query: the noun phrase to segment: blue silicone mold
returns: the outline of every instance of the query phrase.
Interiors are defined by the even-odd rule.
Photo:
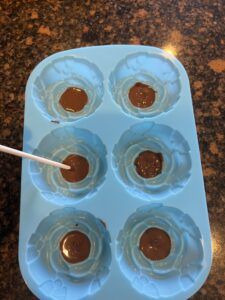
[[[158,48],[141,46],[129,46],[121,45],[92,47],[70,50],[57,53],[43,60],[34,70],[30,76],[26,88],[24,132],[24,151],[43,156],[61,162],[68,154],[80,154],[87,158],[90,168],[87,177],[78,183],[69,183],[64,180],[59,169],[24,160],[22,170],[19,251],[19,261],[22,274],[29,288],[40,300],[112,300],[126,298],[130,300],[164,299],[169,300],[187,299],[199,289],[206,279],[210,269],[212,256],[210,232],[202,172],[188,77],[183,67],[176,58]],[[170,236],[172,243],[172,248],[168,257],[159,261],[152,261],[144,256],[138,247],[141,234],[149,227],[157,227],[166,231]],[[77,264],[68,264],[59,252],[59,244],[63,235],[75,229],[87,234],[91,242],[91,252],[87,259]],[[163,153],[163,166],[161,174],[151,179],[145,179],[139,176],[134,167],[134,161],[139,153],[146,150]],[[65,112],[59,104],[60,95],[70,86],[80,87],[86,91],[89,101],[80,113]],[[128,100],[128,91],[137,81],[150,85],[156,92],[156,100],[150,108],[145,109],[135,108]]]

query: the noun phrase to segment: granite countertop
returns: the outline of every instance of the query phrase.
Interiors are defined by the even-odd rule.
[[[77,47],[92,45],[115,44],[132,44],[151,45],[163,48],[173,52],[185,67],[189,75],[192,90],[194,109],[198,133],[212,234],[214,259],[210,274],[204,286],[191,299],[225,299],[225,252],[222,247],[225,242],[225,222],[224,157],[225,147],[224,143],[225,55],[225,36],[224,27],[225,21],[224,0],[169,1],[165,0],[154,1],[150,0],[93,1],[51,0],[46,1],[26,0],[21,1],[3,0],[0,3],[0,139],[0,143],[17,148],[22,148],[24,97],[25,86],[28,76],[37,63],[54,52]],[[0,300],[16,300],[37,299],[27,288],[21,276],[18,263],[18,237],[21,160],[1,153],[0,156]]]

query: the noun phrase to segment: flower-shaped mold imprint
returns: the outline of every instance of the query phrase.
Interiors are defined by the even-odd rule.
[[[70,182],[64,179],[59,168],[58,168],[32,161],[30,163],[30,171],[32,180],[34,184],[39,190],[46,200],[62,205],[70,205],[83,198],[92,196],[97,189],[104,181],[107,168],[106,155],[106,149],[102,142],[98,136],[85,129],[81,129],[70,126],[65,126],[54,130],[45,136],[33,153],[33,154],[51,159],[55,161],[63,162],[66,157],[73,154],[82,156],[88,161],[89,169],[87,176],[83,180],[75,182]]]
[[[75,121],[80,118],[87,116],[93,113],[101,103],[103,94],[103,77],[99,69],[93,64],[88,61],[72,56],[65,56],[60,58],[54,59],[42,69],[42,70],[35,80],[32,86],[32,95],[34,98],[34,102],[41,111],[44,116],[51,120],[57,120],[67,122]],[[87,104],[80,111],[73,112],[66,110],[60,105],[59,100],[63,93],[70,87],[75,87],[82,90],[86,93],[88,100]]]
[[[124,227],[119,234],[117,241],[117,257],[121,270],[137,291],[148,296],[152,299],[163,299],[167,297],[172,297],[190,289],[194,285],[196,280],[201,272],[203,267],[203,253],[202,238],[200,232],[191,217],[176,208],[168,207],[161,204],[150,204],[140,208],[133,214],[127,220]],[[140,238],[145,231],[150,228],[158,228],[169,234],[171,241],[171,249],[169,254],[166,258],[159,260],[151,260],[146,257],[139,248],[139,244]]]
[[[52,212],[49,216],[42,220],[36,230],[29,239],[26,249],[26,258],[30,274],[38,288],[42,294],[42,299],[52,299],[56,300],[79,299],[92,294],[99,290],[107,278],[111,262],[110,235],[101,221],[88,212],[77,210],[71,207],[66,207]],[[87,236],[91,244],[89,256],[83,261],[73,264],[67,262],[63,257],[60,250],[60,242],[67,233],[75,230],[79,231]]]
[[[180,97],[181,89],[181,85],[179,73],[175,65],[166,55],[160,54],[137,53],[128,56],[120,62],[118,64],[110,76],[110,89],[113,97],[117,104],[120,105],[124,112],[125,112],[139,118],[147,117],[151,117],[170,110]],[[132,104],[129,99],[129,90],[137,83],[141,83],[150,86],[155,92],[155,101],[151,106],[143,108],[137,107]]]
[[[126,187],[131,194],[137,197],[147,200],[158,200],[167,196],[178,192],[183,188],[190,176],[191,168],[190,148],[187,142],[179,132],[165,125],[160,124],[156,124],[153,122],[144,122],[134,125],[122,135],[119,141],[115,146],[113,152],[113,167],[118,178]],[[143,178],[137,173],[135,165],[135,160],[140,153],[145,151],[150,151],[161,154],[163,158],[161,173],[155,177],[149,178]]]

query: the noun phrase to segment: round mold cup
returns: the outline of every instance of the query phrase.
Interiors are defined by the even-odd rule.
[[[64,56],[51,61],[45,66],[43,68],[34,81],[31,86],[33,99],[36,105],[45,117],[49,120],[57,120],[63,122],[72,122],[84,117],[88,116],[93,113],[101,104],[104,91],[103,84],[103,76],[99,69],[92,63],[84,59],[77,58],[73,56]],[[61,95],[70,87],[76,87],[84,90],[88,97],[88,102],[81,111],[75,112],[71,112],[64,109],[59,102]]]
[[[89,164],[89,171],[87,175],[83,180],[76,182],[69,182],[64,179],[59,168],[54,167],[34,161],[30,161],[30,171],[32,182],[38,189],[44,198],[48,201],[53,202],[59,205],[74,205],[80,200],[92,196],[103,183],[107,169],[106,153],[106,148],[98,136],[85,129],[76,128],[71,126],[63,126],[52,131],[46,136],[45,136],[33,153],[33,154],[51,159],[56,161],[61,162],[68,156],[72,154],[77,154],[86,158]]]
[[[117,251],[116,256],[122,272],[131,283],[134,289],[152,299],[163,299],[167,297],[172,297],[191,289],[202,270],[203,266],[203,257],[204,257],[201,234],[191,217],[176,208],[165,206],[156,203],[141,207],[129,217],[119,235],[117,241]],[[139,243],[141,235],[149,228],[155,228],[155,227],[165,231],[170,236],[171,242],[171,250],[168,256],[161,260],[151,260],[146,257],[139,248]]]
[[[191,164],[190,149],[188,143],[180,133],[168,126],[151,122],[144,122],[133,125],[122,135],[119,141],[115,146],[113,152],[113,158],[112,163],[116,176],[133,196],[141,198],[145,200],[159,200],[180,191],[184,187],[190,176],[191,172]],[[161,153],[163,157],[163,164],[161,173],[155,177],[149,178],[142,178],[137,172],[134,163],[139,154],[148,150],[157,153]]]
[[[44,298],[54,300],[81,299],[98,291],[106,280],[110,270],[111,259],[110,236],[105,227],[100,220],[88,212],[77,210],[71,207],[55,210],[48,216],[42,220],[36,230],[29,239],[26,249],[26,260],[30,275]],[[68,263],[63,257],[59,248],[60,242],[67,233],[74,230],[82,232],[89,238],[91,245],[89,257],[81,262],[73,264]]]
[[[181,92],[181,84],[179,72],[173,62],[167,57],[162,54],[137,53],[128,56],[118,63],[118,64],[111,74],[109,81],[109,87],[113,98],[123,111],[128,114],[138,118],[143,118],[152,117],[160,114],[169,111],[179,99]],[[142,108],[135,107],[130,101],[128,96],[130,88],[139,82],[140,82],[149,86],[154,90],[156,94],[154,103],[150,107]]]

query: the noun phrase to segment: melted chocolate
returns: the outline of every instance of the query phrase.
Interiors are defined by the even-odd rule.
[[[137,158],[136,158],[134,163],[136,168],[136,171],[141,177],[146,178],[151,178],[156,176],[160,174],[162,170],[163,158],[162,154],[160,153],[156,153],[148,150],[140,153]]]
[[[140,239],[139,246],[139,248],[148,259],[155,260],[160,260],[166,258],[169,254],[171,250],[171,240],[168,234],[164,231],[158,228],[148,228],[142,235]]]
[[[78,263],[88,258],[88,257],[90,253],[91,244],[89,238],[83,233],[79,231],[71,231],[66,234],[63,238],[60,243],[60,250],[62,255],[66,261],[72,264]]]
[[[134,86],[130,88],[129,93],[129,99],[132,104],[137,107],[141,108],[145,108],[149,107],[153,104],[155,100],[155,96],[156,92],[149,86],[145,84],[138,82],[134,85]]]
[[[87,159],[82,156],[74,154],[67,156],[62,163],[70,166],[71,168],[70,170],[60,169],[62,175],[66,181],[71,182],[77,182],[83,180],[87,175],[89,171],[89,164],[87,160]]]
[[[85,91],[79,88],[73,87],[69,87],[69,88],[65,90],[63,94],[61,96],[59,102],[64,109],[68,111],[74,112],[78,112],[82,110],[87,103],[88,101],[88,97]]]

